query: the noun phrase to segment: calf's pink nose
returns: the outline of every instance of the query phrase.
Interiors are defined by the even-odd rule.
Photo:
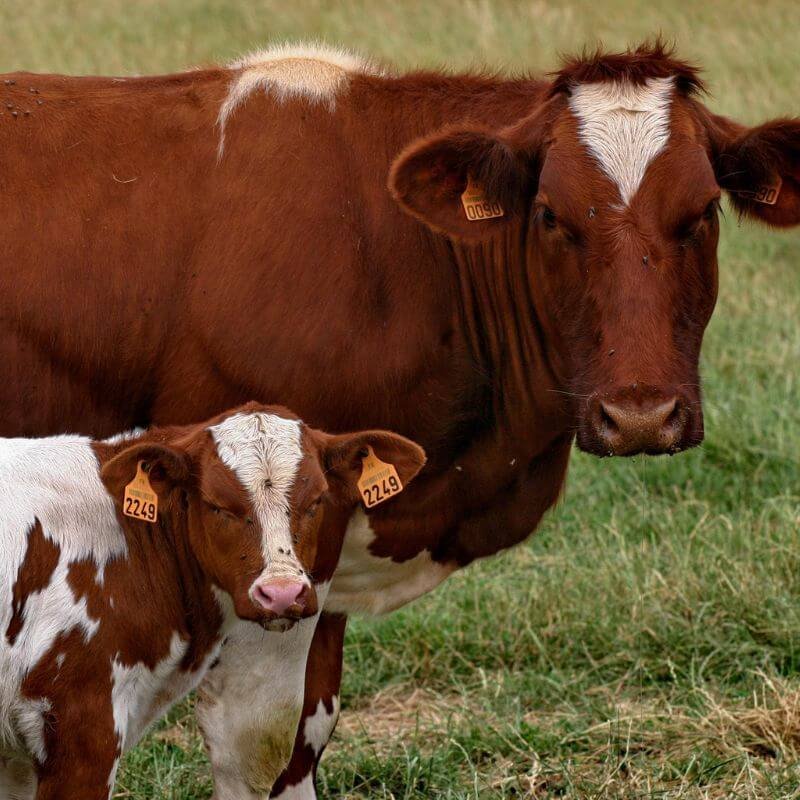
[[[302,616],[305,610],[309,591],[308,585],[302,581],[283,580],[273,580],[256,584],[253,591],[254,600],[266,610],[280,616],[288,616],[298,618]]]

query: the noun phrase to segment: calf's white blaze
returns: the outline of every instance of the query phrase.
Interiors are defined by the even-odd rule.
[[[235,475],[250,496],[256,517],[263,533],[262,550],[266,566],[259,580],[289,579],[309,583],[293,547],[290,520],[290,497],[302,456],[301,422],[266,413],[238,413],[209,428],[214,439],[220,459]]]
[[[572,112],[578,121],[580,138],[606,174],[617,184],[623,204],[628,205],[640,186],[648,166],[667,144],[670,133],[670,112],[674,86],[674,78],[649,78],[642,86],[627,81],[585,83],[572,87],[569,103]]]

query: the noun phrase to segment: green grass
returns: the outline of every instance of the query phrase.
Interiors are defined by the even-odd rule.
[[[597,460],[575,453],[565,499],[527,545],[461,573],[436,593],[381,621],[356,620],[348,633],[342,722],[320,776],[324,796],[335,798],[800,798],[800,233],[775,234],[744,224],[730,212],[722,227],[720,300],[703,348],[707,433],[704,447],[672,459]],[[352,46],[401,65],[489,65],[538,71],[555,67],[557,53],[601,40],[614,47],[659,31],[678,40],[682,53],[705,64],[716,110],[753,122],[772,114],[800,113],[800,16],[790,0],[752,2],[525,2],[442,0],[435,2],[194,0],[71,2],[7,0],[0,9],[0,67],[79,72],[152,72],[223,59],[277,39],[318,37]],[[117,796],[137,800],[209,797],[210,776],[187,703],[126,759]]]

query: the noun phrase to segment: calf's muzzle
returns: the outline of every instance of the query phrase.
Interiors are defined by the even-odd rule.
[[[285,579],[261,580],[255,584],[252,590],[252,597],[257,604],[276,618],[296,620],[311,616],[317,612],[317,606],[316,595],[312,586],[304,581]]]

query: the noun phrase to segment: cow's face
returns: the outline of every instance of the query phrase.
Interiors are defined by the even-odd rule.
[[[675,452],[702,442],[703,425],[698,368],[701,339],[716,301],[719,198],[725,188],[739,210],[774,225],[800,224],[800,122],[780,120],[751,130],[709,113],[693,94],[700,85],[693,70],[656,47],[618,56],[604,56],[568,65],[533,115],[504,131],[452,130],[414,144],[394,164],[390,185],[403,206],[435,228],[463,240],[479,240],[513,227],[523,239],[525,264],[508,264],[509,269],[526,269],[538,325],[544,330],[551,367],[576,416],[579,447],[599,455]],[[506,216],[477,222],[468,221],[459,201],[468,176],[483,187],[488,202],[501,204]]]
[[[320,539],[326,533],[323,523],[326,504],[353,506],[358,502],[357,482],[361,474],[362,457],[370,447],[381,460],[393,463],[404,485],[414,477],[425,462],[424,452],[415,443],[383,430],[334,436],[309,428],[285,409],[251,404],[203,425],[145,433],[145,441],[126,447],[103,467],[103,480],[120,503],[125,487],[135,475],[138,463],[144,461],[151,485],[159,496],[159,517],[168,519],[167,526],[182,533],[196,562],[220,593],[223,606],[231,602],[237,617],[258,622],[269,630],[286,630],[298,620],[318,613],[318,602],[312,575]]]

